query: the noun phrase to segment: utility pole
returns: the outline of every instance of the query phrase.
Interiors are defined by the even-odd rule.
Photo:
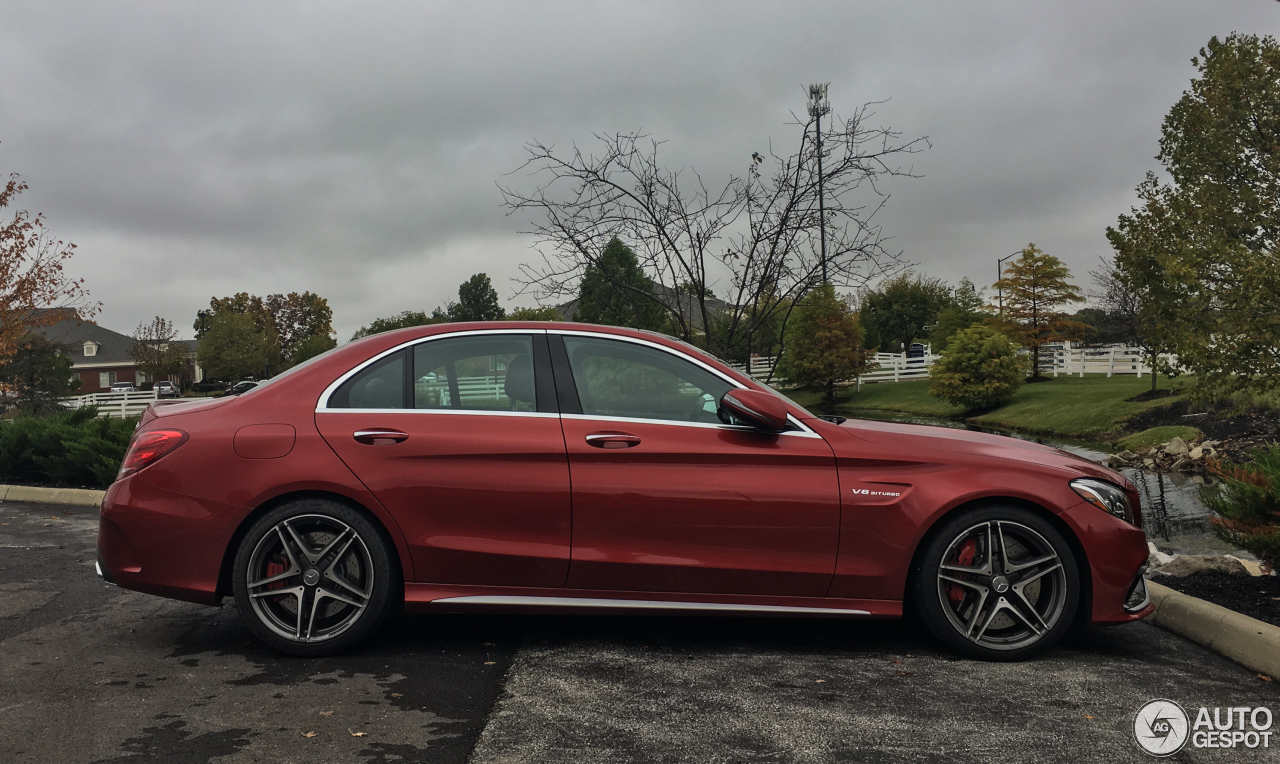
[[[1023,253],[1019,251],[998,259],[997,280],[996,284],[998,291],[998,316],[1001,320],[1003,316],[1003,308],[1002,289],[999,282],[1002,281],[1002,263],[1007,260]]]
[[[820,118],[831,110],[827,98],[828,83],[809,85],[809,98],[808,113],[814,119],[816,142],[819,198],[821,275],[824,285],[828,280],[825,227],[824,184],[822,165],[823,152],[822,147],[822,135],[820,125]]]

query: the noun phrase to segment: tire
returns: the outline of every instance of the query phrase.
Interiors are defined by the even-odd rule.
[[[919,617],[937,638],[964,656],[991,661],[1014,661],[1030,658],[1052,647],[1071,629],[1080,597],[1080,577],[1072,549],[1059,531],[1039,515],[1019,507],[995,506],[967,512],[946,520],[929,535],[912,582],[914,599]]]
[[[306,499],[282,505],[257,520],[242,539],[233,562],[233,589],[238,608],[256,638],[286,654],[310,657],[329,655],[349,649],[374,634],[392,610],[402,584],[390,543],[379,526],[364,514],[339,502],[321,499]]]

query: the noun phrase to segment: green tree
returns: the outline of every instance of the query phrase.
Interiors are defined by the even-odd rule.
[[[505,310],[501,307],[497,293],[486,274],[478,272],[458,287],[458,302],[449,304],[448,313],[450,321],[493,321],[502,320],[505,316]]]
[[[955,290],[951,304],[939,311],[933,324],[929,331],[929,339],[935,349],[941,351],[956,333],[971,326],[987,322],[995,316],[987,310],[979,289],[966,277],[961,280],[960,284]]]
[[[368,326],[363,326],[354,333],[351,339],[355,340],[368,336],[397,329],[448,322],[450,317],[440,308],[436,308],[431,314],[413,311],[404,311],[391,317],[374,319]]]
[[[868,292],[862,299],[859,314],[860,322],[865,331],[864,343],[866,347],[894,353],[901,352],[912,343],[927,336],[929,327],[934,324],[942,310],[953,305],[955,301],[950,288],[941,280],[916,274],[909,271],[881,283],[875,291]]]
[[[326,299],[308,291],[302,293],[278,294],[270,295],[262,302],[272,318],[281,357],[286,364],[293,365],[305,359],[295,358],[298,346],[314,337],[331,341],[335,333],[332,326],[332,311]],[[323,344],[319,339],[308,345],[313,349]]]
[[[562,318],[559,312],[555,307],[549,306],[538,306],[536,307],[523,307],[514,309],[506,315],[506,320],[517,321],[560,321]]]
[[[293,354],[292,361],[294,365],[301,363],[336,347],[336,341],[333,337],[320,334],[314,334],[304,339],[296,345]]]
[[[1005,276],[994,285],[1003,291],[1001,315],[998,320],[1001,329],[1008,336],[1031,350],[1033,379],[1040,379],[1039,359],[1043,345],[1052,341],[1079,339],[1085,327],[1071,318],[1060,308],[1068,303],[1084,301],[1079,288],[1070,283],[1071,273],[1059,259],[1042,251],[1033,244],[1029,244],[1005,269]]]
[[[930,369],[930,394],[949,403],[973,410],[993,408],[1010,400],[1025,380],[1027,360],[1018,354],[1018,346],[992,327],[975,325],[956,333],[940,358]]]
[[[614,236],[605,247],[598,258],[586,267],[579,288],[577,309],[574,320],[586,323],[610,325],[657,331],[664,331],[669,326],[668,311],[658,302],[652,280],[642,269],[634,252],[618,238]]]
[[[835,385],[853,378],[863,369],[866,356],[862,349],[862,330],[856,314],[836,295],[833,285],[826,283],[807,294],[795,307],[786,331],[786,347],[780,371],[783,376],[799,386],[824,388],[824,404],[829,407],[835,404]]]
[[[1150,173],[1136,190],[1141,204],[1107,230],[1121,280],[1142,299],[1144,317],[1176,351],[1179,364],[1195,374],[1197,389],[1212,396],[1238,390],[1264,391],[1280,386],[1280,271],[1280,156],[1276,136],[1280,134],[1280,47],[1272,37],[1232,34],[1223,41],[1214,36],[1192,61],[1199,74],[1164,119],[1158,157],[1172,181],[1166,185]]]
[[[272,341],[261,332],[250,314],[229,312],[214,316],[199,343],[197,357],[207,376],[213,379],[232,382],[251,376],[261,376],[268,367],[276,349]]]
[[[67,347],[49,340],[41,334],[33,332],[20,337],[15,352],[0,367],[0,382],[8,391],[18,409],[27,413],[42,414],[62,410],[59,399],[80,387],[80,380],[71,373],[72,363]]]

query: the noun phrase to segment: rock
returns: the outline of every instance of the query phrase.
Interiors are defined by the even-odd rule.
[[[1154,467],[1156,463],[1154,459],[1150,458],[1147,458],[1142,461],[1144,466],[1149,469]]]
[[[1199,475],[1195,475],[1191,478],[1193,482],[1199,484],[1204,484],[1205,480],[1203,476]]]
[[[1138,458],[1138,454],[1130,450],[1125,450],[1116,455],[1121,459],[1125,461],[1133,461]]]
[[[1196,446],[1190,450],[1188,455],[1190,459],[1194,460],[1198,460],[1204,457],[1204,450],[1203,446]]]
[[[1127,462],[1118,455],[1112,455],[1107,458],[1107,465],[1114,468],[1121,468],[1129,466]]]
[[[1260,564],[1256,562],[1239,558],[1232,555],[1226,555],[1227,558],[1235,560],[1245,567],[1251,576],[1261,576],[1263,573]]]
[[[1163,450],[1166,455],[1175,456],[1184,456],[1188,454],[1189,450],[1185,441],[1179,437],[1175,437],[1164,446]]]
[[[1178,459],[1172,464],[1171,469],[1176,472],[1181,472],[1192,466],[1192,462],[1189,458],[1183,457]]]
[[[1250,576],[1250,571],[1238,558],[1228,556],[1206,555],[1177,555],[1171,560],[1152,571],[1165,576],[1182,577],[1196,573],[1209,571],[1218,572],[1239,576]]]
[[[1220,441],[1206,440],[1199,444],[1202,449],[1210,450],[1220,444]]]
[[[1173,560],[1175,556],[1160,552],[1153,542],[1148,541],[1149,559],[1148,563],[1151,568],[1155,569],[1167,564]]]

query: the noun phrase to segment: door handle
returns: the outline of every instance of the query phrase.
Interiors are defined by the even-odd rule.
[[[586,435],[585,439],[588,445],[600,448],[613,449],[629,448],[641,444],[641,438],[635,435],[616,432],[599,432]]]
[[[389,445],[399,443],[408,439],[408,434],[397,430],[383,429],[370,429],[366,430],[360,430],[353,433],[353,439],[357,442],[368,445]]]

